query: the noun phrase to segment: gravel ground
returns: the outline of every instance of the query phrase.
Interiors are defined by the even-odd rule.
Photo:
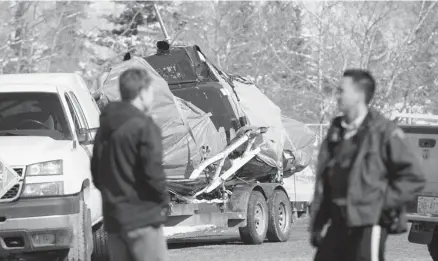
[[[254,246],[241,244],[238,240],[238,231],[227,231],[223,236],[210,236],[204,239],[196,239],[184,240],[184,242],[171,243],[169,246],[169,260],[174,261],[247,261],[262,261],[267,260],[274,261],[311,261],[314,253],[308,242],[307,223],[307,218],[302,218],[293,224],[291,236],[288,242],[282,243],[265,243],[261,245]],[[406,234],[399,236],[391,236],[387,242],[386,261],[431,261],[426,246],[422,245],[414,244],[408,242]]]

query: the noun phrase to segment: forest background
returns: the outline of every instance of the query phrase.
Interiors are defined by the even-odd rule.
[[[156,2],[174,44],[197,44],[214,64],[226,72],[248,77],[290,117],[306,123],[318,124],[327,122],[335,112],[334,94],[343,70],[347,68],[364,68],[370,70],[378,81],[378,93],[373,105],[385,113],[406,112],[438,114],[438,15],[438,5],[434,2],[425,1],[401,2],[363,2],[321,1],[317,2],[285,1],[164,1]],[[146,56],[155,52],[155,41],[164,39],[151,2],[137,1],[125,2],[41,1],[10,1],[0,3],[0,73],[57,72],[79,72],[85,77],[93,90],[99,86],[102,74],[122,59],[124,53],[130,51],[141,56]]]

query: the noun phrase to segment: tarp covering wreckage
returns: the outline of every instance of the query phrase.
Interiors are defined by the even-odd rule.
[[[226,146],[226,140],[216,129],[209,118],[210,114],[203,112],[192,104],[176,97],[172,94],[166,82],[145,60],[135,57],[134,58],[123,62],[112,68],[105,81],[101,90],[108,101],[116,101],[120,99],[120,95],[118,85],[118,79],[122,72],[129,68],[143,68],[151,75],[154,94],[154,103],[150,113],[162,131],[164,153],[164,165],[167,178],[171,180],[175,180],[187,178],[196,165],[200,162],[202,152],[197,149],[197,144],[208,144],[213,153],[217,153]]]
[[[307,129],[304,124],[282,116],[280,109],[254,85],[239,77],[232,77],[230,86],[230,79],[222,78],[218,85],[220,89],[224,89],[225,96],[233,96],[233,111],[237,110],[246,117],[248,124],[236,131],[237,135],[227,133],[223,127],[218,128],[212,120],[215,116],[210,112],[204,111],[197,107],[193,101],[176,97],[168,84],[146,60],[135,57],[122,62],[111,69],[100,91],[106,101],[119,101],[118,80],[121,73],[128,68],[142,68],[148,71],[153,78],[154,102],[151,113],[162,131],[164,152],[164,166],[170,189],[182,195],[193,195],[201,188],[208,184],[208,175],[192,175],[193,171],[204,161],[220,153],[230,144],[230,135],[232,140],[238,139],[239,133],[244,133],[243,129],[250,127],[268,127],[267,132],[257,137],[255,144],[263,144],[262,149],[257,151],[257,155],[228,179],[236,177],[242,180],[264,180],[268,177],[276,174],[279,170],[283,172],[285,177],[289,176],[307,166],[311,156],[310,147],[316,135]],[[203,61],[219,77],[221,77],[219,72]],[[223,171],[226,171],[230,160],[224,163]]]

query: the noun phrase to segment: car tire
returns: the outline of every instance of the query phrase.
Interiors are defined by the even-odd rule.
[[[291,230],[292,218],[292,209],[289,198],[286,193],[282,190],[275,190],[270,198],[268,202],[268,206],[269,220],[267,236],[268,240],[272,242],[286,242],[289,238]]]
[[[108,250],[108,236],[104,228],[103,224],[100,224],[98,228],[93,232],[93,244],[94,244],[92,256],[92,261],[106,261],[109,259]]]
[[[257,191],[252,191],[248,202],[247,211],[247,226],[239,228],[239,231],[241,239],[245,244],[250,244],[254,245],[263,243],[265,239],[268,228],[268,206],[264,196],[261,192]]]
[[[91,261],[91,255],[93,246],[91,241],[92,239],[91,216],[90,211],[83,200],[79,202],[80,206],[79,216],[75,223],[74,230],[73,238],[72,247],[65,252],[60,260],[67,261]]]

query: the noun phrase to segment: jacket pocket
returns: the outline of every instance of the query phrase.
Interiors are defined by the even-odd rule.
[[[379,152],[375,150],[370,150],[365,156],[361,165],[361,171],[360,175],[365,185],[372,187],[377,187],[383,191],[385,184],[385,178],[386,168],[382,160]]]
[[[358,173],[352,173],[352,177],[356,177],[357,180],[353,181],[352,188],[352,192],[354,196],[356,204],[365,205],[369,204],[372,205],[382,203],[379,201],[383,201],[384,197],[384,192],[386,185],[384,177],[384,170],[382,167],[383,164],[380,158],[380,154],[376,150],[371,150],[365,154],[357,169]]]

